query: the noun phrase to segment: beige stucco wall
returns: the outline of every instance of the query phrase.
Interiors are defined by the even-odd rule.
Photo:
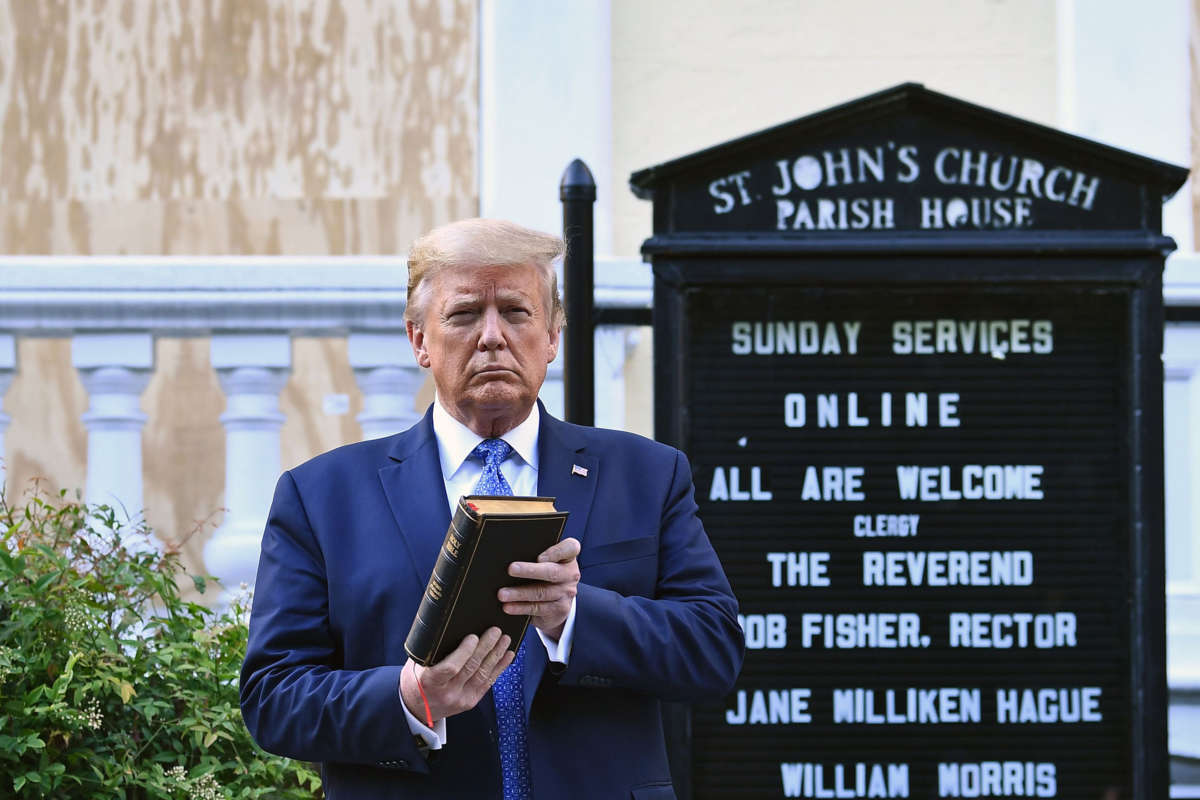
[[[682,0],[612,0],[612,42],[614,253],[633,256],[651,229],[650,204],[632,197],[626,181],[634,171],[909,80],[1042,123],[1055,124],[1056,70],[1055,3],[1042,0],[912,0],[900,3],[871,0],[745,0],[735,3]]]
[[[83,254],[356,254],[403,253],[414,236],[437,224],[477,212],[477,6],[475,0],[199,0],[54,2],[50,0],[9,0],[0,4],[0,253]],[[210,366],[208,339],[162,339],[156,345],[156,372],[141,401],[149,419],[144,433],[145,495],[148,521],[169,537],[192,534],[184,551],[194,568],[213,525],[219,523],[224,481],[223,396]],[[19,373],[3,402],[12,422],[7,434],[7,487],[18,494],[33,476],[44,476],[47,489],[82,487],[86,469],[86,434],[80,418],[88,400],[69,359],[69,339],[21,340]],[[284,467],[362,435],[354,416],[362,407],[342,340],[296,339],[293,348],[293,374],[281,396]],[[351,395],[349,414],[325,416],[321,401],[328,392]]]

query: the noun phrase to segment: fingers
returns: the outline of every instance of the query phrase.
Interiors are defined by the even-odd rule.
[[[440,662],[427,668],[420,677],[423,685],[433,684],[439,686],[460,685],[478,670],[484,656],[495,644],[500,635],[499,629],[494,627],[487,630],[482,637],[471,634],[464,638],[460,645]]]
[[[502,606],[505,613],[513,615],[531,615],[534,626],[544,631],[557,627],[563,623],[567,617],[577,590],[574,584],[569,587],[542,585],[511,588],[501,590]],[[512,598],[505,602],[504,597]]]
[[[577,560],[580,549],[579,540],[568,537],[539,554],[537,562],[513,562],[508,569],[509,575],[529,582],[518,586],[505,587],[499,590],[498,597],[505,612],[514,615],[530,615],[535,627],[544,632],[560,631],[576,596],[581,575]]]
[[[460,687],[479,673],[494,649],[507,647],[508,637],[502,635],[499,628],[491,627],[481,636],[469,635],[442,661],[427,668],[420,676],[423,686],[432,681],[436,686],[449,688]]]
[[[578,580],[579,570],[576,562],[573,559],[565,563],[553,562],[540,563],[524,562],[514,562],[509,566],[508,574],[514,577],[529,580],[551,583],[564,583],[574,580]]]
[[[489,689],[496,679],[511,663],[516,654],[508,649],[511,640],[509,636],[503,634],[494,645],[484,656],[479,667],[473,675],[467,679],[467,684],[474,684],[481,694]]]
[[[581,547],[580,543],[576,538],[569,537],[552,546],[538,555],[538,562],[558,562],[563,563],[575,559],[579,554]]]
[[[421,702],[427,700],[434,720],[441,719],[473,708],[490,688],[495,679],[512,662],[514,654],[507,649],[511,640],[496,627],[491,627],[481,636],[470,635],[464,638],[458,647],[439,663],[423,668],[414,664],[412,673],[425,695]],[[402,694],[410,710],[422,708],[410,693],[418,687],[406,688],[406,680],[402,671]]]
[[[514,587],[507,587],[498,591],[498,598],[505,612],[511,614],[531,614],[536,615],[540,613],[537,609],[530,610],[533,606],[540,607],[561,604],[569,605],[578,592],[578,581],[570,581],[563,583],[536,583]]]

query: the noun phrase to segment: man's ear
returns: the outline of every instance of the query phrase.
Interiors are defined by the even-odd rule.
[[[557,355],[560,339],[561,328],[557,329],[551,329],[549,332],[549,338],[547,356],[547,364],[553,362]]]
[[[428,368],[430,365],[430,358],[424,342],[424,335],[422,331],[412,320],[406,321],[406,330],[408,338],[412,347],[415,360],[420,367]]]

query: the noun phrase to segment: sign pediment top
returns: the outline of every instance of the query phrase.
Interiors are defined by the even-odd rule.
[[[1010,141],[1012,149],[1068,154],[1102,173],[1111,171],[1136,184],[1158,187],[1165,199],[1179,189],[1188,176],[1188,169],[1121,149],[927,89],[920,83],[906,83],[634,172],[630,177],[631,190],[641,199],[653,199],[655,190],[664,183],[711,174],[713,166],[744,156],[751,159],[765,151],[790,143],[798,147],[835,141],[839,133],[853,134],[866,121],[910,117],[945,124],[948,134],[966,127],[986,136]]]

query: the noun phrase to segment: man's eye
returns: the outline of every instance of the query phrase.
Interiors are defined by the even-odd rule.
[[[505,310],[505,316],[511,320],[523,320],[529,316],[529,311],[522,307],[515,307]]]
[[[459,309],[450,312],[447,316],[447,319],[453,322],[463,322],[472,320],[476,316],[477,312],[471,309]]]

